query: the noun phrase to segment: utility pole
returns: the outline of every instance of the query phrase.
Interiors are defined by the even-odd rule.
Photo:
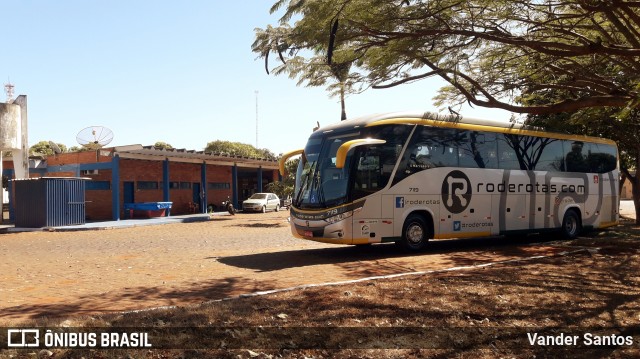
[[[256,148],[260,148],[258,146],[258,128],[259,130],[258,123],[258,90],[255,90],[255,107],[256,115],[255,113],[256,123]]]

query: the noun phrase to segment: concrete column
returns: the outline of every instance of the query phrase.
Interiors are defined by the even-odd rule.
[[[200,200],[201,198],[201,203],[200,207],[201,213],[207,213],[207,201],[208,203],[207,194],[207,180],[206,167],[206,163],[202,163],[201,166],[201,193]]]
[[[118,155],[114,155],[112,158],[112,167],[111,169],[112,173],[111,180],[112,202],[112,218],[117,221],[120,220],[120,185],[119,164],[119,160],[120,160]]]
[[[28,137],[27,104],[27,95],[20,95],[12,102],[20,107],[20,150],[21,152],[19,158],[14,157],[14,165],[16,169],[16,178],[29,178],[29,152]],[[22,172],[18,177],[18,171]]]
[[[238,194],[238,170],[237,165],[235,162],[232,168],[232,202],[235,208],[239,209],[238,204],[238,199],[239,201]]]
[[[15,178],[27,178],[29,174],[27,124],[26,96],[21,95],[12,103],[0,103],[0,150],[11,150],[14,164]]]

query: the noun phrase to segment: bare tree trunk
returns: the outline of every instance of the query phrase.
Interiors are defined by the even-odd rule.
[[[637,180],[633,181],[632,189],[634,205],[636,217],[635,223],[636,225],[640,225],[640,219],[638,215],[639,212],[640,214],[640,199],[639,201],[640,194],[638,190],[636,188],[640,187],[640,185]]]
[[[345,91],[344,86],[345,85],[341,84],[340,96],[341,106],[341,121],[343,121],[347,119],[346,111],[345,98]]]
[[[635,210],[636,218],[635,224],[640,226],[640,216],[637,215],[640,213],[640,177],[638,177],[638,174],[636,169],[636,173],[630,181],[632,185],[632,192]]]

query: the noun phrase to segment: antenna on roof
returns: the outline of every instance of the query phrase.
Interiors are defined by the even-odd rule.
[[[4,85],[5,91],[7,98],[6,103],[11,103],[13,102],[14,88],[15,86],[12,84],[11,83],[9,78],[8,77],[8,82]]]
[[[76,139],[79,144],[88,149],[95,150],[99,149],[110,143],[113,139],[113,132],[106,127],[102,126],[91,126],[83,129],[77,134]]]
[[[54,142],[52,141],[50,141],[48,142],[51,148],[54,152],[54,154],[58,154],[62,153],[62,151],[58,145]]]

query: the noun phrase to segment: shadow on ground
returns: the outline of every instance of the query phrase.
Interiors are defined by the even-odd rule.
[[[536,252],[535,244],[545,245],[545,252],[549,247],[545,244],[557,239],[549,236],[525,236],[517,238],[508,238],[502,237],[474,239],[439,240],[430,242],[427,249],[423,252],[411,253],[394,244],[378,244],[367,246],[338,246],[330,248],[284,251],[214,258],[219,262],[235,267],[267,272],[293,268],[330,264],[336,265],[358,263],[377,260],[405,258],[414,261],[428,261],[431,257],[441,255],[447,256],[447,262],[454,266],[467,266],[487,261],[496,256],[529,256]],[[571,245],[570,241],[564,241],[560,244]],[[555,247],[559,251],[567,248]]]

